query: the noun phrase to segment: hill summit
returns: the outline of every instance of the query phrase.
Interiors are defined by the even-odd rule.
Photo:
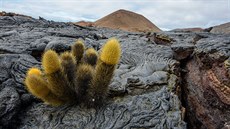
[[[94,23],[95,26],[100,27],[107,27],[113,29],[119,29],[127,31],[136,32],[147,32],[145,31],[159,32],[161,31],[159,28],[146,18],[142,15],[129,11],[121,9],[121,10],[116,11],[100,19],[95,22]]]
[[[74,23],[74,24],[82,26],[87,26],[104,27],[114,29],[118,29],[126,31],[135,32],[149,32],[147,31],[156,32],[160,32],[161,30],[155,25],[153,23],[143,16],[139,14],[129,11],[122,9],[119,10],[114,12],[94,22],[79,21],[79,22]]]

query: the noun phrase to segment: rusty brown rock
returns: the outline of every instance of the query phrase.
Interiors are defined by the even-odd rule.
[[[212,68],[208,69],[203,67],[203,66],[199,60],[194,59],[188,62],[186,67],[188,71],[185,77],[186,82],[185,85],[185,96],[183,96],[187,98],[187,112],[186,116],[188,120],[189,125],[188,127],[192,129],[200,128],[209,129],[220,129],[226,126],[227,122],[229,122],[230,118],[229,113],[230,115],[230,98],[229,77],[225,73],[227,72],[222,63],[216,63],[212,64]]]

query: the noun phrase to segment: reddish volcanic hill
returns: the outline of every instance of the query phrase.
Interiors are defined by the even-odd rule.
[[[81,21],[73,23],[77,25],[90,27],[94,26],[94,23],[92,22],[84,21]]]
[[[94,23],[95,26],[100,27],[106,27],[114,29],[119,29],[127,31],[136,32],[147,32],[145,31],[159,32],[161,31],[159,28],[146,18],[145,17],[141,15],[130,11],[124,10],[119,10],[117,11],[112,13],[100,19],[95,22]]]

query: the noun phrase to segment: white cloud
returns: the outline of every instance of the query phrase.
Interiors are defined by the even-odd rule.
[[[189,27],[202,27],[204,28],[218,24],[226,22],[230,22],[230,0],[171,0],[144,0],[140,1],[136,0],[118,0],[114,1],[104,0],[42,0],[38,1],[30,0],[0,0],[0,10],[19,13],[32,16],[36,18],[39,16],[43,17],[49,20],[62,21],[75,21],[86,20],[93,21],[98,19],[110,13],[119,9],[125,9],[136,12],[143,15],[150,20],[155,24],[161,28],[169,29]]]

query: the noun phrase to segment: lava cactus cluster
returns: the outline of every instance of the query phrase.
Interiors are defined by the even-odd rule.
[[[85,47],[82,40],[77,40],[75,44],[72,47],[70,52],[66,52],[59,54],[52,50],[49,50],[44,53],[42,59],[42,70],[35,68],[30,68],[27,73],[25,80],[25,85],[29,92],[46,103],[50,105],[57,106],[62,105],[68,103],[83,103],[90,107],[101,106],[106,99],[108,93],[108,87],[113,76],[114,71],[119,61],[121,53],[120,45],[117,39],[111,37],[104,45],[101,50],[99,55],[93,48],[90,48],[85,51]]]

